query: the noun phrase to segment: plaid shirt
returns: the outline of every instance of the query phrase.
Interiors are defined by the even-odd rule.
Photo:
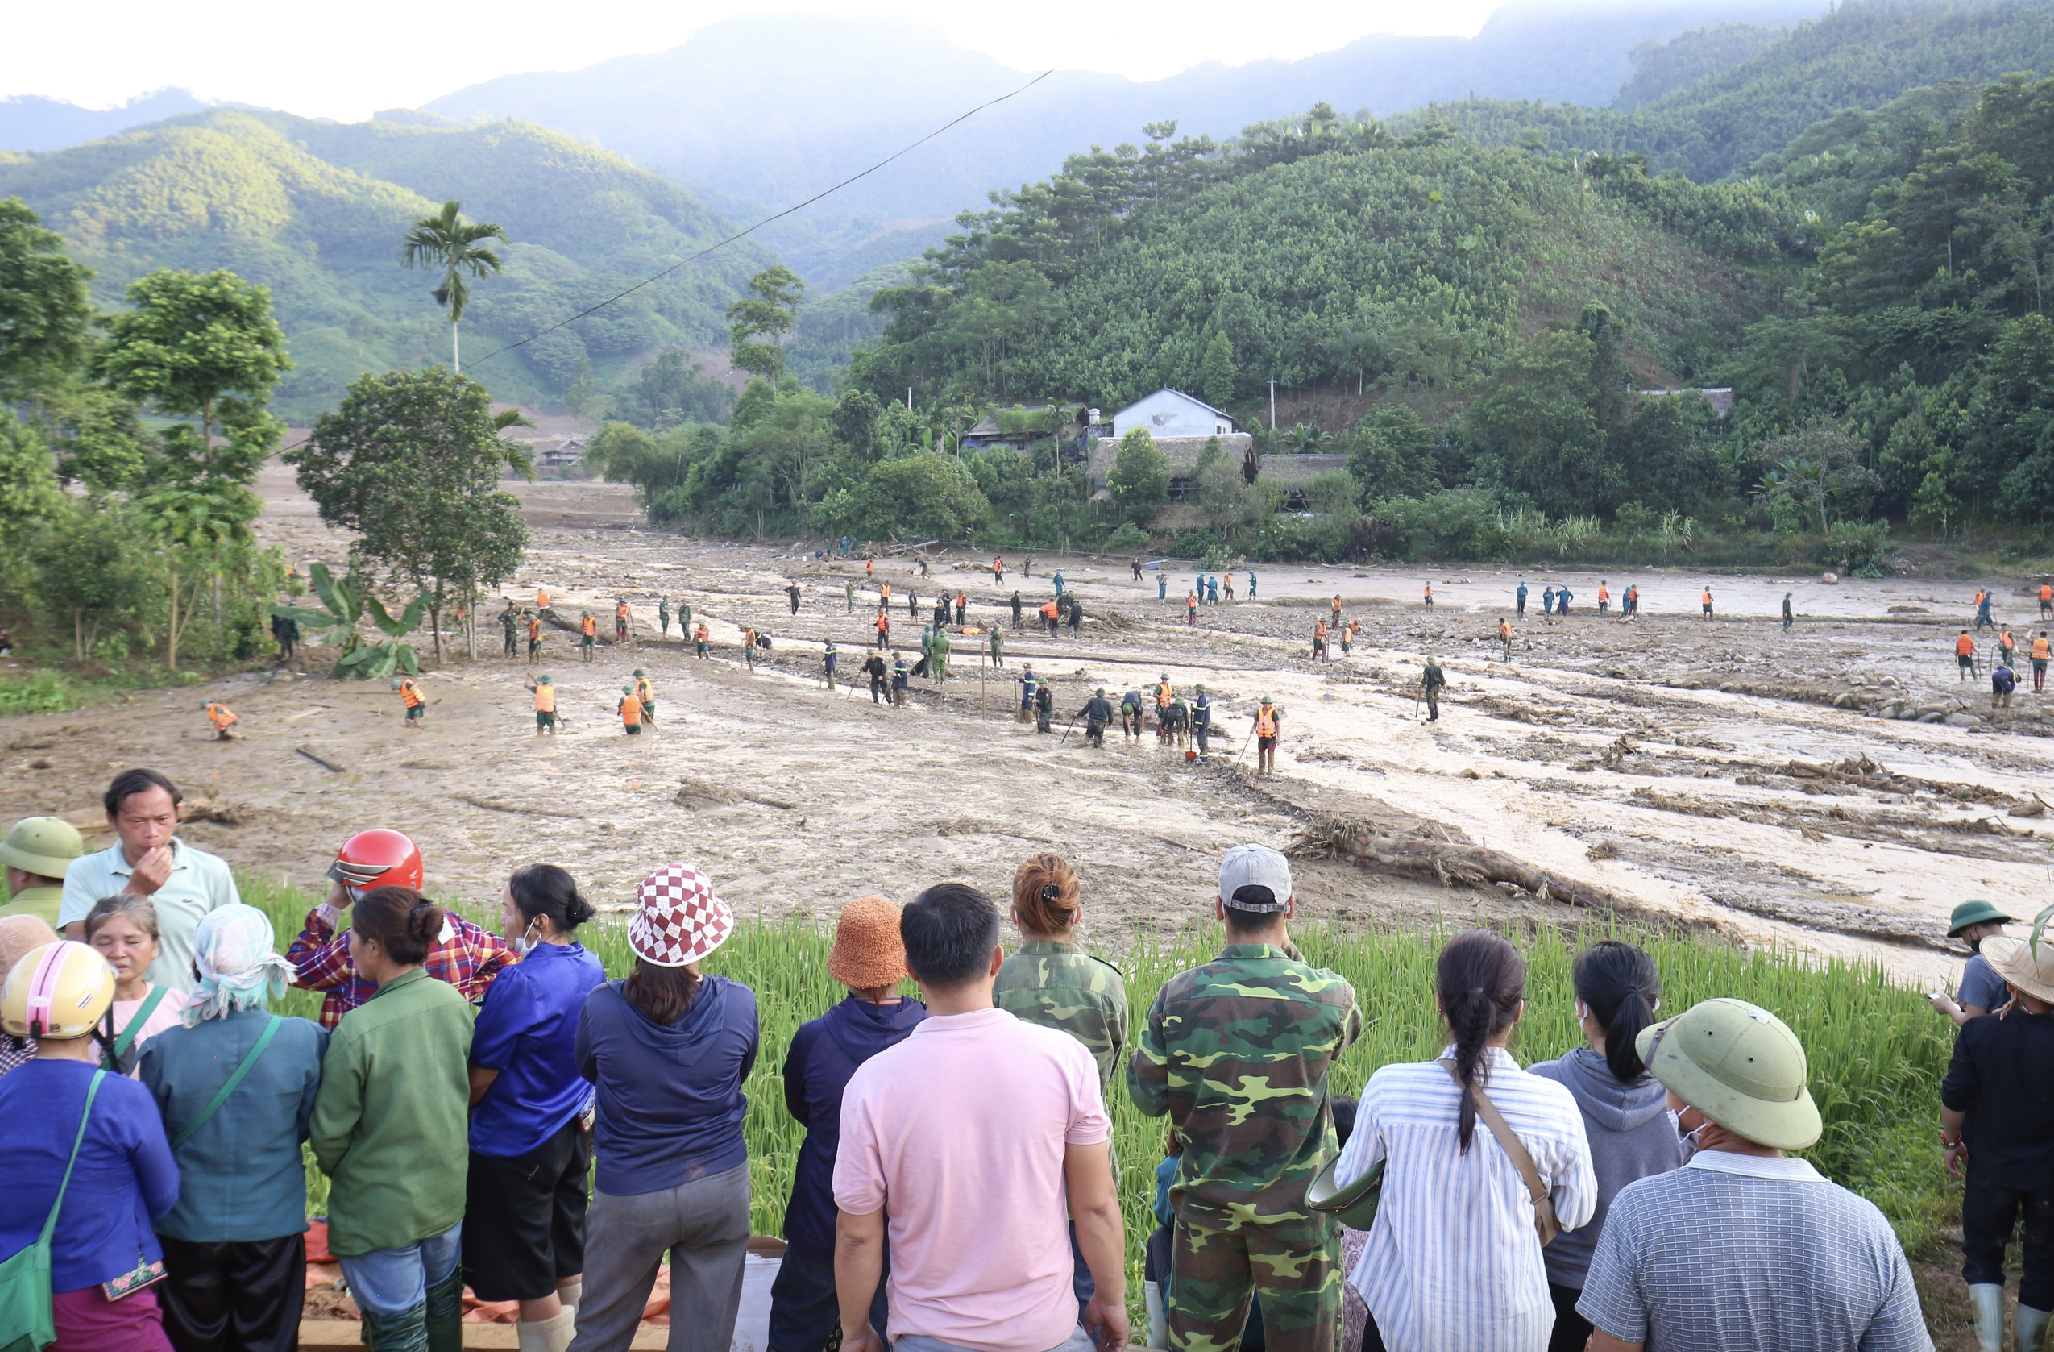
[[[368,1000],[378,987],[358,974],[350,955],[346,935],[338,935],[325,905],[312,909],[286,956],[295,969],[294,986],[326,992],[318,1020],[323,1029],[333,1030],[345,1014]],[[517,959],[505,941],[452,912],[445,912],[445,927],[421,964],[430,976],[455,986],[469,1003],[478,1005],[495,976]]]

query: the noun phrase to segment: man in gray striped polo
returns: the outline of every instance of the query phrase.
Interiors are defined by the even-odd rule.
[[[1618,1194],[1606,1218],[1577,1310],[1595,1326],[1588,1352],[1635,1352],[1652,1345],[1669,1352],[1731,1352],[1740,1348],[1810,1352],[1933,1352],[1910,1271],[1892,1228],[1874,1204],[1826,1180],[1807,1162],[1783,1153],[1812,1145],[1821,1133],[1821,1117],[1806,1087],[1807,1059],[1794,1033],[1774,1015],[1742,1000],[1712,999],[1642,1031],[1636,1044],[1643,1061],[1667,1089],[1669,1106],[1696,1137],[1697,1152],[1684,1167],[1633,1182]]]

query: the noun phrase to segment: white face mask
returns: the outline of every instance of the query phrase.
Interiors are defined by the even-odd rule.
[[[525,957],[534,949],[536,941],[533,936],[541,918],[539,916],[533,919],[522,936],[513,942],[513,948],[517,955]]]

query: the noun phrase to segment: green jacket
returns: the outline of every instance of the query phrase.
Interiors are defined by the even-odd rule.
[[[21,915],[31,915],[42,919],[54,929],[58,928],[58,919],[63,893],[62,885],[39,886],[25,888],[4,905],[0,905],[0,919]]]
[[[331,1037],[309,1128],[309,1143],[320,1166],[331,1178],[329,1238],[332,1253],[357,1257],[375,1250],[400,1247],[445,1232],[463,1219],[465,1209],[469,1084],[467,1062],[473,1031],[473,1011],[456,988],[416,967],[380,987],[368,1001],[344,1015]]]
[[[1213,1228],[1235,1229],[1249,1223],[1305,1219],[1304,1191],[1338,1150],[1327,1105],[1327,1075],[1333,1059],[1363,1033],[1363,1022],[1351,984],[1334,972],[1309,967],[1273,945],[1228,945],[1214,962],[1173,977],[1157,994],[1128,1067],[1129,1093],[1145,1116],[1169,1115],[1184,1148],[1170,1199],[1179,1216]]]
[[[1030,941],[1004,962],[994,985],[994,1004],[1027,1022],[1069,1033],[1093,1054],[1110,1111],[1112,1082],[1124,1057],[1129,1034],[1130,1014],[1124,981],[1118,970],[1075,944],[1048,940]]]

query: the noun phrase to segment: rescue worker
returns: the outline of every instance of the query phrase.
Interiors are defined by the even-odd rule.
[[[1424,586],[1424,605],[1426,609],[1431,610],[1434,606],[1434,600],[1432,586],[1429,580]]]
[[[1275,706],[1271,697],[1263,695],[1254,722],[1254,731],[1258,752],[1258,774],[1273,773],[1276,749],[1280,733],[1281,710]]]
[[[2007,624],[2001,627],[1997,643],[2000,665],[2010,668],[2015,665],[2016,642]]]
[[[213,727],[216,740],[226,741],[239,739],[240,735],[232,731],[232,726],[240,720],[226,705],[214,700],[203,701],[203,709]]]
[[[2034,638],[2031,648],[2031,657],[2034,691],[2038,693],[2044,693],[2046,675],[2050,654],[2050,644],[2048,632],[2043,630]]]
[[[875,620],[876,637],[876,648],[881,651],[888,647],[890,623],[887,610],[881,604]]]
[[[541,641],[541,620],[539,614],[530,614],[527,625],[528,643],[527,651],[529,663],[532,665],[536,659]]]
[[[959,591],[955,604],[955,623],[959,629],[966,624],[967,608],[967,596],[965,592]]]
[[[853,613],[855,594],[855,586],[853,580],[845,580],[845,596],[847,613]]]
[[[864,663],[861,669],[869,679],[869,688],[874,705],[881,703],[885,696],[887,668],[882,656],[873,651]]]
[[[1166,600],[1167,584],[1167,575],[1166,570],[1158,570],[1158,601]]]
[[[1190,711],[1191,729],[1197,743],[1198,759],[1202,763],[1209,759],[1209,746],[1208,739],[1211,728],[1212,708],[1205,685],[1201,683],[1194,686],[1194,697]]]
[[[1057,602],[1053,599],[1044,603],[1040,609],[1040,614],[1047,627],[1047,633],[1050,638],[1058,637],[1059,630],[1059,618],[1060,612]]]
[[[1423,670],[1421,684],[1428,711],[1428,721],[1438,721],[1438,693],[1448,682],[1434,655],[1428,654]]]
[[[617,712],[622,721],[625,735],[639,735],[642,730],[642,705],[635,695],[634,686],[622,686],[621,691],[622,697],[617,704]]]
[[[1995,594],[1986,588],[1978,590],[1976,601],[1977,612],[1975,626],[1979,630],[1984,627],[1990,627],[1995,624],[1990,614]]]
[[[752,626],[744,629],[743,645],[745,650],[745,659],[750,673],[754,672],[757,644],[757,632]]]
[[[904,656],[893,649],[894,662],[892,682],[893,702],[895,706],[904,707],[908,701],[909,687],[909,668]]]
[[[694,636],[695,646],[695,657],[701,659],[708,658],[710,650],[710,633],[706,624],[702,621],[698,626]]]
[[[2016,677],[2007,660],[2001,657],[1993,672],[1992,682],[1993,694],[1992,708],[2009,707],[2012,693],[2016,690]]]
[[[1165,712],[1165,733],[1164,740],[1167,745],[1174,747],[1182,746],[1187,739],[1189,730],[1189,711],[1181,696],[1173,699],[1169,707]]]
[[[634,681],[634,693],[641,706],[642,720],[645,724],[653,726],[656,721],[656,704],[653,694],[653,686],[643,670],[638,668],[633,671]]]
[[[1248,570],[1248,596],[1251,601],[1256,600],[1257,590],[1257,582],[1256,575],[1253,570]]]
[[[421,728],[425,713],[425,700],[417,684],[408,676],[392,680],[391,688],[400,694],[405,712],[405,725],[417,733]]]
[[[1220,603],[1220,580],[1216,574],[1208,579],[1208,595],[1209,603],[1216,605]]]
[[[1187,593],[1185,600],[1187,612],[1187,626],[1195,627],[1197,615],[1197,598],[1195,592]]]
[[[1130,560],[1130,565],[1132,570],[1133,580],[1138,581],[1143,580],[1142,567],[1138,557]]]
[[[1357,627],[1353,622],[1337,626],[1340,645],[1345,659],[1352,652],[1352,640]]]
[[[1326,647],[1328,630],[1325,621],[1316,621],[1312,636],[1312,656],[1314,660],[1322,661],[1326,660]]]
[[[1004,582],[1004,565],[1002,555],[993,559],[992,569],[994,585],[1003,586]]]
[[[1569,612],[1570,603],[1574,595],[1565,583],[1558,591],[1556,609],[1558,617],[1566,617]]]
[[[1782,630],[1787,633],[1791,628],[1794,622],[1792,598],[1792,593],[1787,591],[1782,599],[1781,610]]]
[[[538,587],[536,602],[537,611],[542,616],[553,620],[553,616],[550,593],[545,587]]]
[[[1712,619],[1714,614],[1714,601],[1711,589],[1707,586],[1702,590],[1701,597],[1702,617],[1705,621]]]
[[[1503,646],[1503,653],[1502,662],[1510,663],[1514,635],[1508,620],[1501,616],[1498,623],[1498,636]]]
[[[1601,579],[1597,595],[1598,613],[1602,616],[1609,613],[1609,603],[1610,595],[1607,582]]]
[[[628,639],[630,624],[630,613],[628,605],[624,598],[617,598],[614,616],[617,645],[625,645]]]
[[[999,669],[1003,669],[1003,636],[1001,627],[994,624],[989,632],[988,647],[990,659],[993,667]]]
[[[1053,692],[1051,685],[1043,684],[1037,690],[1035,698],[1035,714],[1036,732],[1044,734],[1050,733],[1052,729]]]
[[[1104,746],[1104,732],[1113,715],[1113,708],[1103,687],[1099,687],[1092,699],[1088,700],[1078,715],[1086,720],[1086,738],[1091,745],[1102,750]]]
[[[596,621],[589,611],[584,611],[581,618],[581,644],[582,660],[589,663],[593,660],[596,640]]]
[[[691,629],[693,621],[693,609],[687,600],[681,595],[676,611],[682,635]]]
[[[518,654],[518,637],[517,630],[519,618],[518,612],[509,599],[499,618],[502,625],[504,656],[508,658],[515,658]]]
[[[1139,740],[1144,730],[1145,720],[1143,698],[1139,690],[1130,690],[1123,695],[1119,710],[1124,737]]]
[[[1341,596],[1337,593],[1331,599],[1331,628],[1337,630],[1342,626],[1342,612],[1343,606]]]
[[[1021,699],[1016,721],[1024,723],[1030,720],[1039,683],[1030,664],[1024,666],[1021,681]]]
[[[1974,658],[1975,648],[1974,641],[1969,630],[1963,630],[1957,638],[1955,646],[1958,669],[1958,680],[1966,681],[1976,674]]]
[[[1515,615],[1520,618],[1524,616],[1529,589],[1524,579],[1522,578],[1515,592]]]
[[[1012,594],[1010,600],[1013,627],[1017,631],[1022,627],[1023,619],[1023,605],[1021,596],[1017,588]]]
[[[785,589],[788,597],[791,614],[796,615],[799,609],[800,599],[800,587],[795,581],[788,583]]]
[[[557,692],[550,675],[543,674],[527,682],[527,688],[532,692],[535,717],[536,735],[555,734],[557,726]]]
[[[952,645],[946,628],[938,627],[933,632],[933,644],[930,655],[930,674],[933,680],[940,682],[945,681],[947,676],[947,667]]]
[[[1549,583],[1545,588],[1543,594],[1543,601],[1544,617],[1552,617],[1554,613],[1556,590],[1553,584]]]
[[[1071,635],[1073,639],[1078,636],[1084,616],[1084,611],[1081,601],[1074,592],[1070,594],[1070,601],[1069,622]]]
[[[835,689],[835,683],[837,660],[837,651],[831,639],[824,641],[823,654],[823,668],[826,687],[830,692]]]
[[[667,598],[660,598],[658,604],[658,612],[660,639],[667,639],[667,631],[671,616]]]
[[[2039,592],[2040,614],[2043,619],[2054,618],[2054,583],[2043,582]]]

